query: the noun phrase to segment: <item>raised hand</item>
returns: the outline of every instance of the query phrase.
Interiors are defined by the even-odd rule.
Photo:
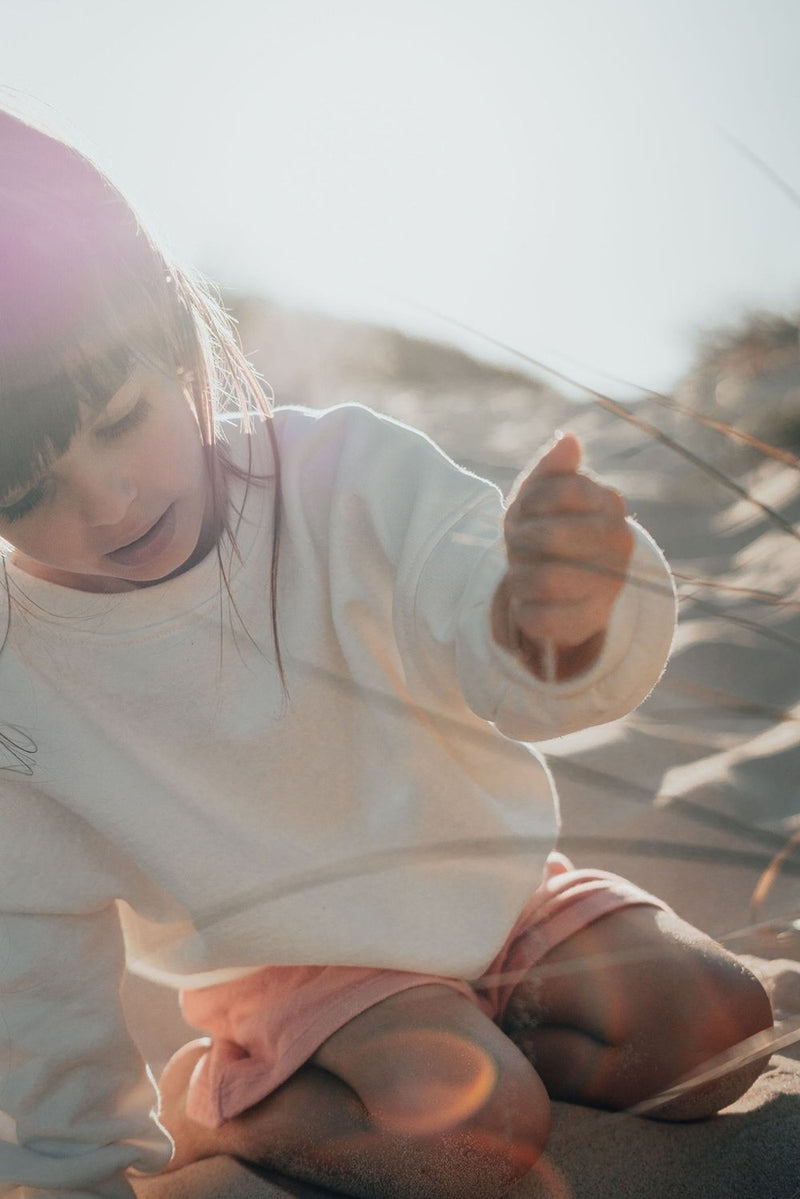
[[[495,595],[492,613],[492,630],[496,640],[519,655],[534,673],[545,679],[551,671],[557,680],[567,679],[587,669],[599,655],[613,604],[623,585],[635,541],[627,519],[624,497],[580,471],[581,445],[573,434],[565,434],[550,447],[520,485],[505,517],[508,570]]]

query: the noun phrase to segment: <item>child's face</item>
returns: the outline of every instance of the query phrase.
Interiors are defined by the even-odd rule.
[[[14,561],[28,573],[83,590],[121,591],[166,578],[200,559],[213,545],[211,492],[197,419],[180,383],[154,369],[137,367],[101,413],[85,412],[83,422],[66,451],[25,491],[0,498],[0,536],[15,546]]]

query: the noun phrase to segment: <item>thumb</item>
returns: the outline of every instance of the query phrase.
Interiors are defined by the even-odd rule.
[[[580,466],[582,454],[581,445],[574,433],[557,434],[556,439],[544,452],[528,476],[528,480],[533,480],[560,475],[571,474],[575,473]]]

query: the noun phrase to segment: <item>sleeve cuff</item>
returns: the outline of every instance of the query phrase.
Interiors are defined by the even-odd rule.
[[[474,598],[467,603],[459,621],[459,646],[470,646],[469,652],[460,651],[458,661],[459,679],[466,698],[477,714],[494,723],[505,735],[521,741],[542,741],[618,718],[639,705],[658,681],[669,653],[675,621],[675,594],[667,565],[655,542],[642,528],[631,521],[637,539],[624,588],[615,603],[601,654],[589,670],[564,682],[547,682],[538,678],[509,651],[495,643],[490,630],[490,611],[494,593],[507,567],[502,540],[498,540],[483,557],[473,579],[470,593]]]

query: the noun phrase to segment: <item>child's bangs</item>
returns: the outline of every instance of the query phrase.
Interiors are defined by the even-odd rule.
[[[116,393],[137,360],[154,360],[173,367],[178,364],[170,331],[176,322],[163,258],[150,241],[129,206],[90,162],[63,144],[0,111],[0,435],[0,495],[24,486],[66,449],[87,411],[100,411]]]
[[[69,296],[69,288],[61,288],[60,301],[66,308],[72,302],[82,319],[62,323],[59,336],[35,338],[15,336],[10,322],[0,324],[0,498],[26,488],[64,452],[87,416],[101,412],[124,383],[138,362],[166,367],[173,364],[175,352],[164,332],[164,312],[142,282],[130,280],[123,295],[87,295],[85,290]]]
[[[215,444],[214,417],[218,407],[267,408],[259,385],[236,343],[224,313],[205,288],[174,266],[142,227],[131,207],[93,164],[70,147],[0,111],[0,498],[27,487],[66,449],[87,414],[99,412],[110,401],[138,362],[182,377],[194,406],[205,445]]]
[[[26,488],[56,459],[65,452],[87,413],[101,411],[127,378],[134,360],[130,347],[119,345],[104,355],[92,355],[85,351],[73,350],[68,361],[58,361],[54,353],[42,352],[35,372],[28,369],[15,380],[6,369],[0,369],[0,498]]]

